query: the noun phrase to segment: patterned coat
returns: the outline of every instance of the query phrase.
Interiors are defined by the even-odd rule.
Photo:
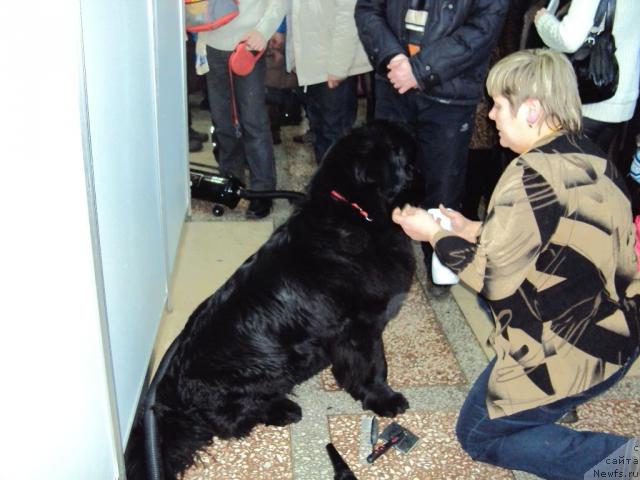
[[[623,179],[588,140],[573,139],[561,134],[546,139],[513,161],[504,172],[495,189],[477,243],[470,243],[448,232],[440,232],[435,239],[435,250],[441,260],[460,275],[460,279],[488,299],[495,321],[495,330],[491,340],[498,355],[489,381],[487,407],[492,419],[542,405],[582,392],[606,379],[620,368],[640,344],[637,303],[640,299],[640,276],[636,273],[635,236],[630,205]]]

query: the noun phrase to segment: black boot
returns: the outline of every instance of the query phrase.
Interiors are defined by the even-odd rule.
[[[196,139],[190,138],[189,141],[189,151],[190,153],[202,151],[203,149],[203,142],[200,141]]]
[[[252,199],[247,210],[245,214],[245,218],[254,220],[261,219],[267,216],[271,213],[272,205],[272,199]]]
[[[189,138],[190,140],[194,139],[197,140],[202,143],[208,141],[209,137],[207,133],[202,133],[195,130],[191,127],[189,127]]]

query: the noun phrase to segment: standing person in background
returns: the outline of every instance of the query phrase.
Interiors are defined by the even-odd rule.
[[[316,162],[320,162],[331,144],[352,127],[357,110],[356,75],[372,70],[357,34],[354,18],[355,0],[288,0],[286,47],[287,70],[296,72],[299,86],[303,89],[310,130],[313,135],[313,144]]]
[[[404,122],[410,126],[418,142],[418,166],[426,180],[426,195],[422,203],[423,207],[430,208],[442,203],[458,209],[461,201],[467,165],[467,154],[473,126],[475,109],[482,96],[483,83],[492,50],[500,33],[509,4],[509,0],[397,0],[357,0],[355,17],[359,35],[377,75],[375,85],[376,99],[375,118]],[[428,243],[423,243],[425,265],[430,276],[432,249]],[[447,289],[434,286],[430,291],[437,296],[446,293]]]
[[[616,0],[613,33],[617,49],[615,54],[619,67],[619,79],[617,91],[613,97],[602,102],[583,105],[583,132],[607,154],[612,141],[621,130],[622,124],[632,118],[638,97],[640,78],[640,30],[637,23],[640,18],[640,0]],[[596,12],[600,0],[582,0],[578,2],[572,2],[566,15],[560,21],[556,16],[545,9],[538,10],[535,16],[535,24],[537,32],[546,45],[555,50],[567,53],[573,53],[582,45],[593,25]]]
[[[488,114],[493,102],[487,92],[483,91],[481,99],[478,104],[475,112],[473,133],[470,142],[465,187],[460,207],[463,215],[474,220],[482,219],[486,213],[486,206],[498,179],[505,167],[514,157],[513,152],[499,146],[497,139],[497,131],[493,122],[489,119]],[[522,33],[525,11],[529,8],[530,0],[511,0],[501,34],[491,54],[489,66],[493,65],[502,58],[518,50]]]
[[[239,15],[230,22],[214,30],[200,33],[206,42],[207,58],[209,69],[207,73],[207,85],[212,121],[216,128],[219,144],[219,156],[217,160],[222,173],[233,175],[245,183],[244,166],[249,166],[249,188],[260,191],[276,189],[276,174],[270,126],[265,97],[265,60],[264,55],[247,76],[231,75],[228,66],[229,55],[240,41],[246,41],[248,50],[260,51],[264,50],[270,37],[275,33],[284,16],[285,7],[284,0],[244,0],[239,3]],[[264,218],[271,212],[272,203],[271,199],[255,199],[251,200],[245,216],[250,219]],[[232,100],[236,103],[241,131],[237,134],[232,115]]]
[[[546,49],[517,51],[498,62],[489,73],[486,86],[495,103],[489,115],[496,123],[501,145],[519,154],[501,176],[489,204],[489,212],[484,222],[471,221],[459,213],[441,208],[441,213],[451,220],[452,231],[445,231],[427,211],[409,206],[393,211],[393,218],[412,239],[431,242],[443,264],[458,273],[460,280],[487,299],[496,325],[490,339],[496,355],[472,386],[459,415],[456,434],[461,444],[473,459],[510,469],[531,472],[543,478],[556,480],[594,478],[591,469],[631,439],[611,433],[575,430],[557,423],[568,411],[611,388],[626,373],[640,353],[640,328],[639,319],[640,281],[634,248],[636,240],[628,194],[618,173],[590,140],[581,136],[580,102],[574,71],[565,55]]]
[[[302,121],[301,108],[302,106],[297,93],[297,78],[295,74],[286,71],[285,53],[286,21],[283,20],[282,24],[268,42],[267,52],[265,53],[267,69],[265,78],[266,92],[266,98],[271,125],[273,144],[277,145],[282,143],[280,128],[286,125],[299,125]]]
[[[194,37],[198,34],[188,33],[186,44],[186,60],[187,96],[204,91],[205,85],[204,79],[197,74],[195,66],[195,58],[196,54],[195,50],[195,41]],[[188,100],[187,102],[188,112],[188,128],[189,152],[198,152],[203,150],[203,144],[208,141],[209,137],[207,133],[202,133],[195,130],[192,125],[192,108]]]

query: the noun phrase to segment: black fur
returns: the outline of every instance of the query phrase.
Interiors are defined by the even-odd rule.
[[[227,438],[247,436],[256,424],[285,425],[301,420],[301,408],[287,397],[294,387],[330,365],[337,382],[358,401],[378,415],[392,417],[405,411],[410,406],[403,395],[392,390],[386,382],[387,368],[381,335],[386,324],[396,315],[412,281],[415,264],[410,240],[390,219],[392,209],[412,199],[414,145],[409,134],[394,124],[378,122],[352,131],[331,148],[308,186],[307,195],[285,224],[278,228],[267,242],[234,273],[225,284],[194,311],[180,335],[176,352],[159,382],[154,410],[158,423],[166,476],[173,478],[192,464],[194,453],[211,441],[213,436]],[[137,421],[127,449],[127,473],[129,479],[144,478],[143,427]],[[329,195],[333,189],[367,212],[372,221],[367,221],[354,207]]]

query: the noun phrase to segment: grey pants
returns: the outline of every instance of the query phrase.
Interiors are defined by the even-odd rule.
[[[265,101],[265,64],[264,57],[260,59],[250,74],[244,77],[233,75],[236,107],[240,124],[240,136],[238,137],[232,121],[232,107],[228,58],[231,52],[217,50],[207,46],[207,58],[210,69],[206,76],[212,122],[215,126],[219,144],[219,157],[217,161],[223,174],[233,175],[246,184],[244,169],[246,164],[249,169],[249,188],[256,190],[272,190],[276,188],[276,173],[269,119]]]

